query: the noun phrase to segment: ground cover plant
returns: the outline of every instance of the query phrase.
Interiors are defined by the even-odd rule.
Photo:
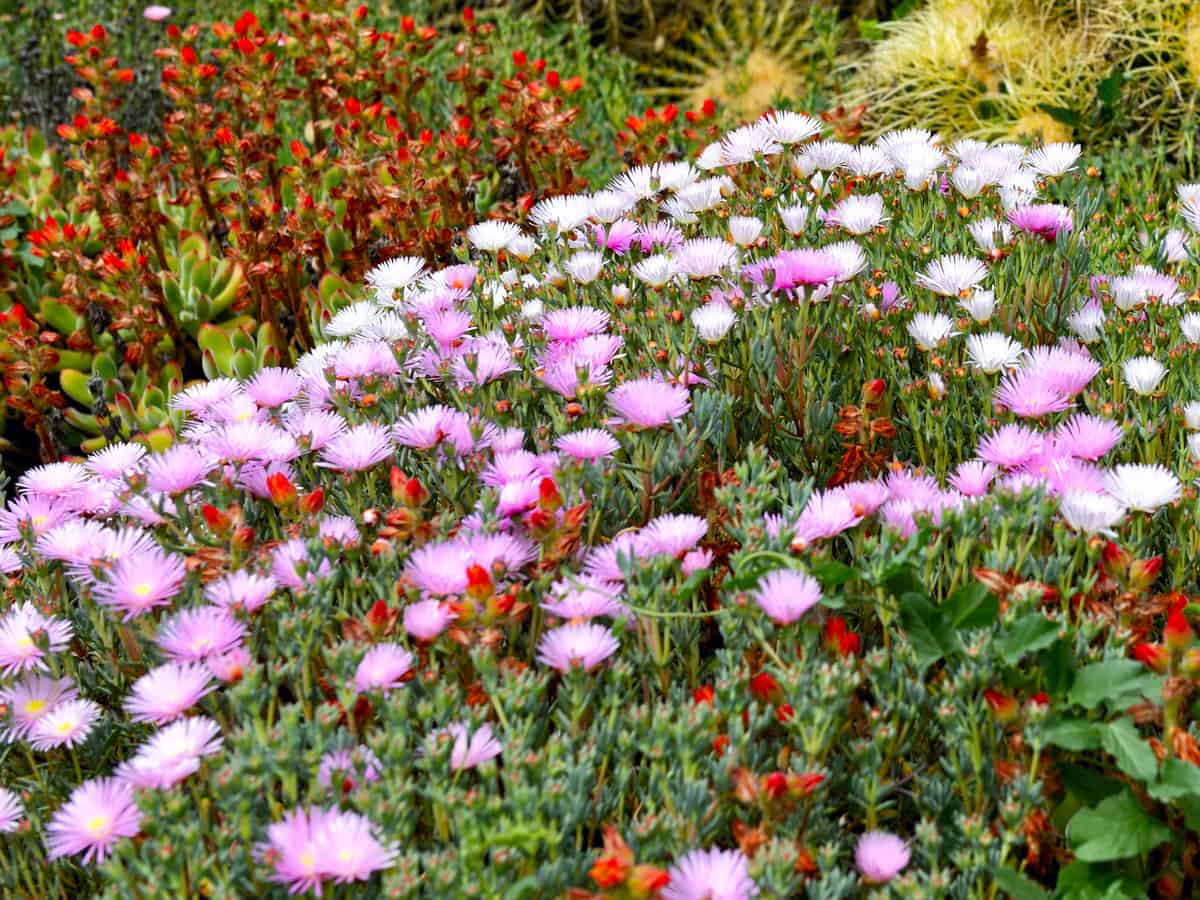
[[[1135,173],[1086,165],[1077,146],[950,143],[913,129],[854,146],[833,140],[821,119],[780,111],[723,135],[690,160],[662,159],[531,205],[523,219],[474,221],[434,261],[403,245],[352,266],[321,305],[301,306],[309,337],[293,366],[258,358],[172,392],[161,430],[22,473],[0,518],[5,597],[0,639],[5,744],[0,754],[0,877],[14,896],[482,896],[545,897],[1190,896],[1200,821],[1195,685],[1196,475],[1200,453],[1193,234],[1200,226],[1200,188],[1182,183],[1166,217],[1125,203]],[[662,128],[660,113],[640,116],[630,138]],[[201,212],[181,241],[208,231]]]

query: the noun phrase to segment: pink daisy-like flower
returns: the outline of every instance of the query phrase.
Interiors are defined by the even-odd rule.
[[[584,574],[602,582],[622,582],[626,578],[621,568],[624,561],[637,558],[637,535],[632,532],[625,532],[618,535],[608,544],[592,548],[584,561]]]
[[[30,734],[39,721],[61,704],[75,699],[77,695],[75,685],[67,678],[58,679],[41,675],[31,675],[0,691],[0,700],[8,707],[10,719],[2,734],[6,741],[16,741]]]
[[[665,555],[679,557],[695,547],[708,532],[708,522],[702,518],[692,515],[664,515],[653,519],[638,533],[637,550],[639,556]]]
[[[357,691],[381,690],[385,692],[400,685],[403,679],[412,669],[414,658],[410,652],[397,644],[382,644],[371,648],[362,658],[355,674],[355,687]]]
[[[0,834],[13,832],[18,830],[24,817],[24,808],[18,796],[8,789],[0,788]]]
[[[1079,414],[1074,416],[1059,426],[1055,433],[1055,441],[1065,452],[1074,457],[1094,461],[1104,457],[1121,439],[1124,430],[1120,424],[1098,416]]]
[[[448,725],[446,731],[455,738],[450,760],[452,769],[456,771],[474,768],[502,753],[503,746],[494,736],[490,725],[485,723],[473,733],[469,733],[466,723]]]
[[[1026,418],[1038,418],[1068,409],[1072,404],[1068,396],[1056,389],[1051,382],[1036,371],[1020,370],[1007,376],[1002,380],[995,393],[995,401],[1018,417]]]
[[[383,844],[376,838],[372,824],[364,816],[331,808],[297,809],[285,814],[284,820],[268,827],[268,841],[256,848],[257,857],[272,864],[270,880],[288,885],[289,894],[311,890],[320,895],[322,882],[332,879],[339,883],[367,880],[373,873],[390,867],[398,854],[397,846]]]
[[[46,652],[58,652],[68,644],[73,634],[72,626],[68,622],[44,615],[31,604],[27,602],[10,610],[0,621],[0,673],[6,676],[31,669],[44,669]]]
[[[318,451],[335,438],[346,431],[348,425],[340,415],[328,410],[307,410],[292,414],[284,422],[285,429],[304,447]]]
[[[90,455],[83,463],[86,468],[98,477],[110,480],[124,480],[127,475],[140,470],[140,465],[146,454],[145,448],[139,444],[129,443],[110,444]]]
[[[855,852],[855,863],[863,877],[868,883],[880,884],[888,882],[903,870],[910,862],[910,851],[906,843],[895,835],[880,831],[871,831],[862,835],[857,844]]]
[[[432,641],[442,634],[448,626],[457,616],[447,605],[436,599],[428,599],[410,605],[405,608],[401,622],[406,632],[417,640],[427,643]]]
[[[623,424],[638,428],[655,428],[665,426],[687,414],[691,408],[689,393],[685,387],[675,385],[653,378],[640,378],[623,383],[608,394],[608,402]]]
[[[156,732],[138,751],[134,757],[117,768],[116,777],[140,789],[167,789],[173,787],[198,770],[203,757],[219,752],[223,743],[220,727],[210,718],[199,716],[177,721]]]
[[[151,670],[135,682],[125,702],[125,707],[134,721],[162,724],[172,721],[180,716],[214,689],[209,671],[204,665],[196,663],[184,664],[168,663]]]
[[[1029,360],[1022,370],[1025,375],[1037,378],[1054,390],[1070,398],[1081,392],[1101,370],[1101,366],[1084,350],[1059,346],[1050,348],[1038,346],[1029,352]]]
[[[244,385],[245,393],[259,405],[263,407],[277,407],[296,397],[303,387],[303,380],[294,370],[280,367],[265,367]]]
[[[1054,204],[1025,204],[1012,209],[1008,214],[1009,221],[1018,229],[1042,238],[1052,243],[1060,232],[1071,232],[1073,228],[1073,218],[1071,210],[1065,206]]]
[[[43,751],[63,746],[72,747],[84,742],[92,730],[101,713],[100,707],[91,701],[80,699],[74,699],[60,702],[44,715],[38,718],[29,733],[29,739],[34,750]]]
[[[177,444],[160,453],[147,458],[144,467],[147,478],[147,486],[151,492],[173,495],[184,492],[202,483],[209,473],[215,466],[215,462],[210,455],[189,444]]]
[[[595,463],[600,459],[611,455],[620,449],[620,444],[612,434],[602,429],[591,428],[563,435],[556,440],[555,447],[560,451],[577,460]]]
[[[54,859],[83,853],[83,864],[102,862],[120,839],[134,836],[140,831],[141,813],[134,801],[132,786],[116,778],[102,778],[86,781],[74,790],[66,804],[56,811],[46,828],[46,842],[49,858]]]
[[[563,673],[575,666],[589,672],[617,651],[619,643],[609,629],[601,625],[586,623],[577,623],[563,626],[546,632],[539,642],[537,659],[541,662]]]
[[[31,495],[18,497],[10,501],[4,509],[0,511],[0,543],[17,543],[23,540],[27,532],[35,538],[67,520],[74,514],[71,505],[68,501],[50,499]]]
[[[588,336],[598,334],[606,330],[609,323],[609,316],[607,312],[587,306],[574,306],[548,312],[541,322],[548,339],[558,342],[574,342]]]
[[[183,558],[156,548],[118,559],[105,581],[96,586],[94,594],[97,601],[123,614],[122,618],[125,622],[156,607],[168,604],[179,590],[186,574],[186,567]]]
[[[587,620],[598,617],[628,617],[628,610],[620,603],[619,590],[607,583],[586,577],[580,579],[559,581],[552,586],[549,597],[542,601],[541,606],[548,613],[568,621]]]
[[[301,591],[319,579],[325,577],[331,572],[332,568],[328,559],[322,559],[316,567],[309,558],[305,542],[297,537],[277,546],[272,556],[272,574],[279,584],[297,591]]]
[[[776,291],[792,291],[798,288],[821,286],[831,284],[840,276],[842,269],[837,259],[822,250],[803,248],[804,249],[780,251],[766,266],[775,273],[771,287]]]
[[[962,463],[957,467],[954,474],[947,479],[950,485],[963,494],[969,497],[978,497],[986,494],[993,478],[998,470],[995,464],[979,460],[970,460]]]
[[[89,476],[88,470],[78,463],[64,462],[57,462],[34,467],[22,474],[18,481],[18,490],[20,494],[38,497],[49,500],[55,499],[69,501],[80,494],[84,489]]]
[[[245,626],[236,620],[224,609],[214,606],[184,610],[163,623],[160,627],[156,642],[168,659],[174,662],[192,662],[201,661],[211,655],[222,655],[241,643],[246,631]]]
[[[391,456],[393,449],[391,435],[386,427],[369,422],[349,429],[344,433],[330,440],[321,450],[321,459],[318,465],[342,471],[360,471],[374,466]]]
[[[393,844],[385,845],[375,837],[373,824],[366,817],[350,812],[339,812],[327,822],[324,830],[323,851],[326,870],[337,884],[346,884],[369,879],[373,873],[390,867],[398,854],[398,847]]]
[[[758,887],[748,875],[748,858],[739,851],[714,848],[707,850],[699,849],[691,851],[669,868],[670,881],[662,892],[663,900],[747,900],[758,895]]]
[[[815,541],[833,537],[859,524],[863,516],[845,493],[836,491],[827,491],[812,495],[796,522],[794,528],[793,549],[801,549]]]
[[[211,674],[224,683],[234,683],[240,680],[252,661],[250,654],[243,646],[237,646],[223,654],[210,656],[205,659],[204,664]]]
[[[329,787],[334,784],[334,775],[340,776],[337,783],[343,794],[351,792],[359,783],[373,783],[379,780],[382,769],[382,764],[374,752],[365,746],[359,746],[352,749],[337,749],[326,752],[321,759],[318,771],[318,783],[324,787]]]
[[[162,21],[169,17],[173,12],[170,8],[163,5],[156,4],[152,4],[145,7],[143,11],[143,17],[150,21]]]
[[[1044,439],[1043,435],[1025,426],[1017,424],[1006,424],[980,441],[977,454],[983,460],[1004,468],[1016,468],[1027,463],[1043,451]]]
[[[206,586],[204,592],[205,599],[217,606],[229,609],[242,609],[249,613],[255,612],[267,603],[271,595],[278,587],[278,582],[272,577],[255,574],[243,569],[226,575]]]
[[[464,413],[442,405],[422,408],[407,415],[393,426],[394,439],[403,446],[421,450],[431,449],[448,438],[459,452],[468,452],[472,443],[469,417]]]
[[[753,596],[756,603],[776,625],[785,626],[794,623],[821,600],[821,589],[816,579],[805,573],[792,570],[777,570],[768,574],[760,583]]]
[[[71,519],[41,534],[35,542],[35,549],[43,557],[68,563],[85,564],[100,555],[100,551],[104,544],[106,529],[100,522],[89,519]]]

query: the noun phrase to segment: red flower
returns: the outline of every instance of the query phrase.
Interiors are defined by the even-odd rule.
[[[345,108],[348,114],[352,116],[358,116],[361,111],[361,104],[355,97],[349,97],[345,102]]]
[[[1134,659],[1142,663],[1152,670],[1159,673],[1165,673],[1168,667],[1169,659],[1169,654],[1166,647],[1160,644],[1148,643],[1140,643],[1135,645],[1131,652]]]
[[[763,778],[763,790],[771,799],[776,799],[785,795],[788,791],[788,777],[782,772],[771,772]]]
[[[75,30],[68,30],[66,34],[66,40],[69,45],[76,47],[80,47],[86,44],[88,39],[87,36],[80,32]]]
[[[556,89],[560,87],[561,83],[561,78],[559,74],[556,70],[551,70],[546,73],[546,82],[552,89]]]
[[[275,472],[267,477],[266,484],[272,502],[279,507],[288,507],[295,503],[298,498],[298,494],[295,487],[284,472]]]
[[[716,109],[715,101],[710,98],[705,100],[702,104],[701,109],[701,113],[706,117],[714,116]]]
[[[258,20],[255,14],[251,11],[246,10],[236,21],[233,27],[235,33],[239,36],[244,36],[252,29],[258,25]]]
[[[590,870],[589,875],[600,888],[612,888],[623,883],[627,876],[627,866],[620,860],[613,856],[603,856],[598,859]]]
[[[216,130],[214,137],[219,145],[226,146],[231,145],[235,139],[233,132],[226,126],[222,126]]]
[[[1164,630],[1164,637],[1167,648],[1173,652],[1185,650],[1193,643],[1195,636],[1184,614],[1181,609],[1176,608],[1169,612]]]
[[[997,720],[1001,722],[1011,721],[1016,715],[1018,711],[1018,705],[1015,699],[991,688],[986,688],[984,692],[984,698]]]
[[[527,54],[522,50],[519,49],[512,52],[512,58],[514,65],[518,68],[523,68],[527,63]]]
[[[715,700],[715,691],[712,685],[702,685],[693,690],[693,701],[697,704],[713,704]]]
[[[572,76],[563,83],[563,88],[566,93],[575,93],[583,87],[583,77],[578,75],[576,76]]]
[[[718,758],[722,757],[731,744],[731,738],[727,735],[723,734],[717,736],[713,742],[713,748],[714,752]]]
[[[401,28],[403,32],[410,34],[415,30],[415,22],[412,16],[403,16],[401,20]]]
[[[778,685],[774,678],[768,673],[761,672],[751,677],[749,684],[751,692],[755,697],[765,702],[769,702],[773,695],[777,694],[779,689]]]

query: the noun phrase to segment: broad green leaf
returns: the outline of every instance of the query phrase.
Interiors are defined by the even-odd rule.
[[[1010,867],[1004,866],[995,872],[995,883],[1014,900],[1045,900],[1050,896],[1046,891],[1023,875]]]
[[[1070,844],[1078,859],[1087,862],[1103,862],[1134,857],[1148,852],[1171,838],[1172,831],[1147,813],[1129,789],[1125,788],[1121,792],[1106,799],[1097,806],[1080,810],[1070,821],[1067,832]]]
[[[1142,664],[1134,660],[1124,659],[1114,659],[1086,666],[1078,672],[1069,695],[1070,701],[1088,709],[1094,708],[1102,702],[1132,701],[1137,698],[1143,696],[1153,699],[1157,697],[1161,689],[1161,679],[1148,672]]]
[[[836,587],[846,583],[857,576],[857,571],[853,568],[837,561],[829,559],[818,562],[809,567],[812,575],[821,583],[822,587]]]
[[[1027,653],[1035,652],[1049,646],[1056,638],[1061,628],[1060,624],[1036,612],[1031,612],[1019,619],[1001,635],[996,639],[996,647],[1005,663],[1013,665]]]
[[[919,665],[924,668],[944,656],[953,652],[958,648],[957,637],[938,609],[922,594],[909,593],[901,596],[899,609],[901,625],[916,652]]]
[[[1158,782],[1149,786],[1148,791],[1153,798],[1169,803],[1183,796],[1192,795],[1200,799],[1200,767],[1175,758],[1171,757],[1164,761]]]
[[[1114,756],[1121,771],[1143,782],[1149,782],[1154,779],[1158,768],[1157,759],[1149,744],[1141,737],[1132,721],[1127,718],[1122,718],[1101,727],[1100,734],[1103,748]]]
[[[995,621],[999,611],[998,599],[980,582],[972,582],[961,587],[954,591],[941,607],[943,614],[956,629],[980,629],[990,627]]]
[[[1055,723],[1047,728],[1045,734],[1049,742],[1065,749],[1078,752],[1083,750],[1096,749],[1101,746],[1101,726],[1081,719],[1067,719]]]

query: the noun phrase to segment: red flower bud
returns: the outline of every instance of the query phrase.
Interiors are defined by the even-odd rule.
[[[553,512],[560,508],[562,504],[562,498],[553,479],[547,477],[542,479],[539,485],[539,499],[538,503],[540,508]]]
[[[76,47],[81,47],[86,44],[88,39],[87,36],[80,32],[75,30],[68,30],[66,34],[66,40],[69,45]]]
[[[762,783],[762,789],[765,794],[772,799],[777,799],[785,795],[788,791],[788,777],[782,772],[772,772],[764,777]]]
[[[414,508],[419,508],[428,500],[429,496],[428,492],[423,486],[419,480],[415,478],[409,478],[406,482],[404,488],[404,501],[407,506]]]
[[[475,20],[474,8],[468,6],[464,8],[462,15],[463,22],[468,25],[473,24]]]
[[[375,601],[365,617],[367,627],[374,632],[379,632],[387,625],[390,617],[389,612],[389,608],[384,600],[380,599]]]
[[[1135,560],[1128,566],[1129,587],[1134,590],[1147,590],[1157,578],[1161,570],[1163,561],[1161,555],[1146,559]]]
[[[206,504],[201,508],[202,515],[209,529],[219,535],[225,535],[232,525],[232,520],[229,515],[211,504]]]
[[[275,472],[267,477],[266,484],[272,502],[278,507],[284,508],[289,507],[297,501],[298,494],[296,489],[284,472]]]
[[[310,515],[314,515],[322,510],[324,503],[324,493],[323,488],[318,487],[309,493],[301,497],[299,503],[301,511]]]
[[[718,758],[722,757],[731,744],[731,740],[728,735],[722,734],[714,738],[713,745],[714,752]]]
[[[483,600],[492,596],[494,592],[494,585],[491,577],[487,570],[478,564],[472,564],[466,569],[467,585],[466,594],[476,600]]]
[[[583,77],[578,75],[576,76],[572,76],[563,83],[563,88],[566,93],[574,93],[580,90],[583,86]]]
[[[253,528],[247,526],[243,526],[235,530],[231,542],[232,546],[239,550],[243,551],[247,550],[253,545],[255,537],[255,532]]]
[[[415,22],[412,16],[403,16],[401,19],[401,28],[403,32],[410,34],[415,30]]]
[[[886,389],[886,382],[882,379],[874,379],[864,383],[862,390],[862,398],[864,405],[876,402],[882,397]]]
[[[1193,643],[1195,636],[1182,610],[1176,609],[1169,613],[1164,630],[1164,637],[1167,648],[1173,652],[1179,652],[1187,649]]]
[[[346,98],[345,104],[345,108],[348,114],[352,116],[358,116],[361,111],[361,104],[355,97]]]
[[[546,83],[553,89],[559,88],[561,84],[561,78],[559,74],[556,70],[550,70],[546,75]]]
[[[614,856],[606,855],[598,858],[588,874],[598,886],[603,889],[612,888],[622,884],[626,879],[628,870],[626,865],[619,859]]]
[[[1018,705],[1015,699],[991,688],[986,688],[984,692],[984,698],[997,720],[1003,723],[1010,721],[1015,717],[1018,711]]]
[[[790,704],[785,703],[778,706],[776,710],[776,718],[781,723],[785,723],[791,720],[794,716],[794,707]]]
[[[661,117],[663,121],[669,124],[677,117],[679,111],[677,106],[671,102],[663,109]]]
[[[815,773],[800,774],[790,773],[788,777],[789,792],[796,796],[808,796],[825,780],[825,776]]]
[[[1139,643],[1133,647],[1131,653],[1134,659],[1142,663],[1153,671],[1160,673],[1166,673],[1169,662],[1169,654],[1166,647],[1160,644],[1150,643]]]
[[[523,50],[518,49],[512,52],[512,58],[514,65],[518,68],[523,68],[527,63],[527,56]]]
[[[218,144],[225,146],[231,145],[234,141],[235,137],[231,130],[226,126],[222,126],[215,132],[214,136]]]
[[[693,690],[693,701],[697,704],[713,704],[715,700],[715,691],[713,685],[702,685]]]
[[[355,12],[355,19],[362,20],[366,18],[368,10],[366,5],[364,4],[358,7]]]
[[[1131,557],[1114,542],[1108,541],[1104,546],[1101,557],[1103,567],[1106,573],[1113,577],[1123,577],[1130,566]]]
[[[627,881],[628,887],[634,897],[645,898],[656,896],[658,892],[669,884],[670,877],[667,871],[645,864],[635,866]]]
[[[97,42],[105,40],[106,36],[106,31],[101,24],[94,25],[90,31],[90,36],[92,40]]]
[[[545,69],[547,65],[545,59],[539,58],[533,62],[532,67],[535,73],[540,75]]]
[[[752,676],[749,683],[752,694],[757,698],[764,701],[770,701],[772,697],[777,694],[779,689],[776,681],[769,673],[761,672]]]
[[[701,108],[701,112],[704,117],[710,117],[714,115],[716,110],[715,101],[710,98],[703,101]]]

